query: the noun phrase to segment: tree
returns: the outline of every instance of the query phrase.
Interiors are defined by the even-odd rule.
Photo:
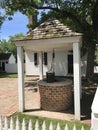
[[[0,4],[0,30],[1,28],[1,27],[6,18],[6,16],[4,12],[1,7],[1,1]]]
[[[17,58],[17,53],[16,46],[13,41],[16,39],[18,39],[24,36],[24,34],[22,33],[18,33],[20,34],[17,34],[13,36],[9,36],[8,45],[9,43],[9,52],[14,53],[12,54],[16,57],[14,58]]]
[[[16,59],[17,57],[17,53],[16,46],[13,41],[16,39],[18,39],[24,36],[22,33],[20,33],[13,36],[10,36],[8,41],[4,40],[6,39],[1,40],[0,45],[0,53],[8,53],[8,52],[13,54],[15,57]]]
[[[0,46],[0,53],[7,53],[8,51],[8,44],[6,40],[4,38],[2,41],[1,39]]]
[[[24,14],[30,14],[34,13],[35,9],[41,9],[48,10],[46,9],[52,10],[55,15],[58,16],[63,19],[67,19],[73,23],[78,30],[78,31],[83,33],[83,45],[88,53],[87,64],[87,75],[89,79],[92,75],[93,76],[94,59],[96,44],[98,40],[98,0],[16,0],[2,0],[1,4],[2,6],[6,11],[7,15],[14,15],[12,14],[16,11],[19,11],[23,13]]]

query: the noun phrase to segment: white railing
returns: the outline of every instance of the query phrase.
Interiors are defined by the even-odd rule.
[[[47,128],[46,127],[46,123],[44,120],[41,127],[39,124],[39,122],[40,121],[36,120],[35,124],[32,124],[32,120],[30,119],[28,123],[28,126],[27,123],[24,118],[22,121],[22,125],[20,122],[17,116],[16,120],[15,122],[14,118],[11,117],[10,119],[6,117],[5,117],[3,120],[1,116],[0,119],[0,130],[46,130]],[[54,126],[52,122],[51,121],[48,129],[50,130],[54,130]],[[58,122],[55,130],[62,130],[59,123]],[[63,130],[69,130],[69,127],[66,123],[65,126]],[[76,129],[76,125],[74,125],[72,129],[73,130],[78,130],[77,127]],[[83,125],[81,128],[82,129],[78,129],[81,130],[87,130],[85,129],[84,129]]]

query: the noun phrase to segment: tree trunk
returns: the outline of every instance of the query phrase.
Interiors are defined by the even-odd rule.
[[[88,79],[91,79],[93,77],[94,73],[94,65],[95,51],[95,43],[94,45],[93,43],[89,45],[88,48],[87,62],[87,68],[86,75]]]

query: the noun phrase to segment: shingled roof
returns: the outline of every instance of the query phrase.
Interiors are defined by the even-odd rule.
[[[74,36],[78,36],[82,34],[80,33],[72,32],[72,30],[71,30],[66,26],[58,20],[56,19],[48,19],[48,20],[41,24],[33,30],[26,35],[23,39],[23,40],[27,40],[31,39],[29,40],[36,39],[43,39],[56,38],[65,37]]]

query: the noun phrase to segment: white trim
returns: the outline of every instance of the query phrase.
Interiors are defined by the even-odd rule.
[[[33,40],[19,41],[15,41],[16,46],[23,46],[24,48],[24,50],[40,51],[48,51],[46,52],[51,51],[52,51],[54,47],[55,50],[61,50],[62,49],[66,51],[67,50],[72,50],[72,46],[73,42],[76,43],[77,43],[81,40],[81,36],[77,36],[75,37],[65,37],[61,38],[63,37],[59,38],[47,39],[40,39],[36,40],[32,39]],[[82,45],[80,44],[79,44],[80,46]]]
[[[18,67],[18,90],[19,104],[19,112],[23,112],[24,110],[25,103],[24,100],[25,100],[24,97],[24,73],[23,60],[23,48],[21,47],[17,47],[17,53]]]
[[[80,120],[80,113],[81,115],[80,108],[80,94],[81,80],[81,75],[80,71],[81,73],[80,68],[80,54],[79,47],[79,43],[73,43],[73,55],[74,63],[73,61],[74,65],[74,104],[75,114],[75,118],[76,120]]]
[[[40,39],[36,40],[32,39],[33,40],[27,40],[23,41],[21,40],[15,41],[15,43],[17,47],[18,52],[16,53],[20,53],[17,55],[21,57],[19,60],[18,59],[20,65],[20,69],[18,70],[18,73],[22,74],[19,77],[19,85],[20,91],[19,93],[20,97],[19,97],[22,103],[19,109],[20,109],[22,112],[24,108],[24,104],[23,97],[24,95],[22,91],[23,91],[23,86],[24,82],[22,66],[22,48],[21,49],[22,45],[24,49],[40,52],[48,50],[48,51],[53,50],[53,48],[56,50],[62,49],[69,50],[73,49],[74,61],[74,101],[75,107],[74,105],[75,111],[75,118],[76,120],[80,120],[80,91],[81,81],[80,62],[80,53],[79,48],[81,45],[81,36],[70,36],[68,37],[48,39]],[[39,68],[40,74],[40,79],[44,78],[43,77],[43,69],[41,57],[41,53],[39,53],[39,60],[40,64]],[[21,92],[22,96],[20,94]]]
[[[33,40],[35,39],[29,40],[24,40],[26,41],[19,40],[21,41],[17,40],[19,41],[15,41],[16,46],[41,46],[43,44],[44,45],[46,45],[50,44],[48,45],[57,44],[67,44],[65,43],[72,44],[74,42],[75,43],[76,41],[76,43],[80,41],[81,37],[82,36],[75,36],[73,37],[67,37],[55,38],[45,39],[41,39]]]

